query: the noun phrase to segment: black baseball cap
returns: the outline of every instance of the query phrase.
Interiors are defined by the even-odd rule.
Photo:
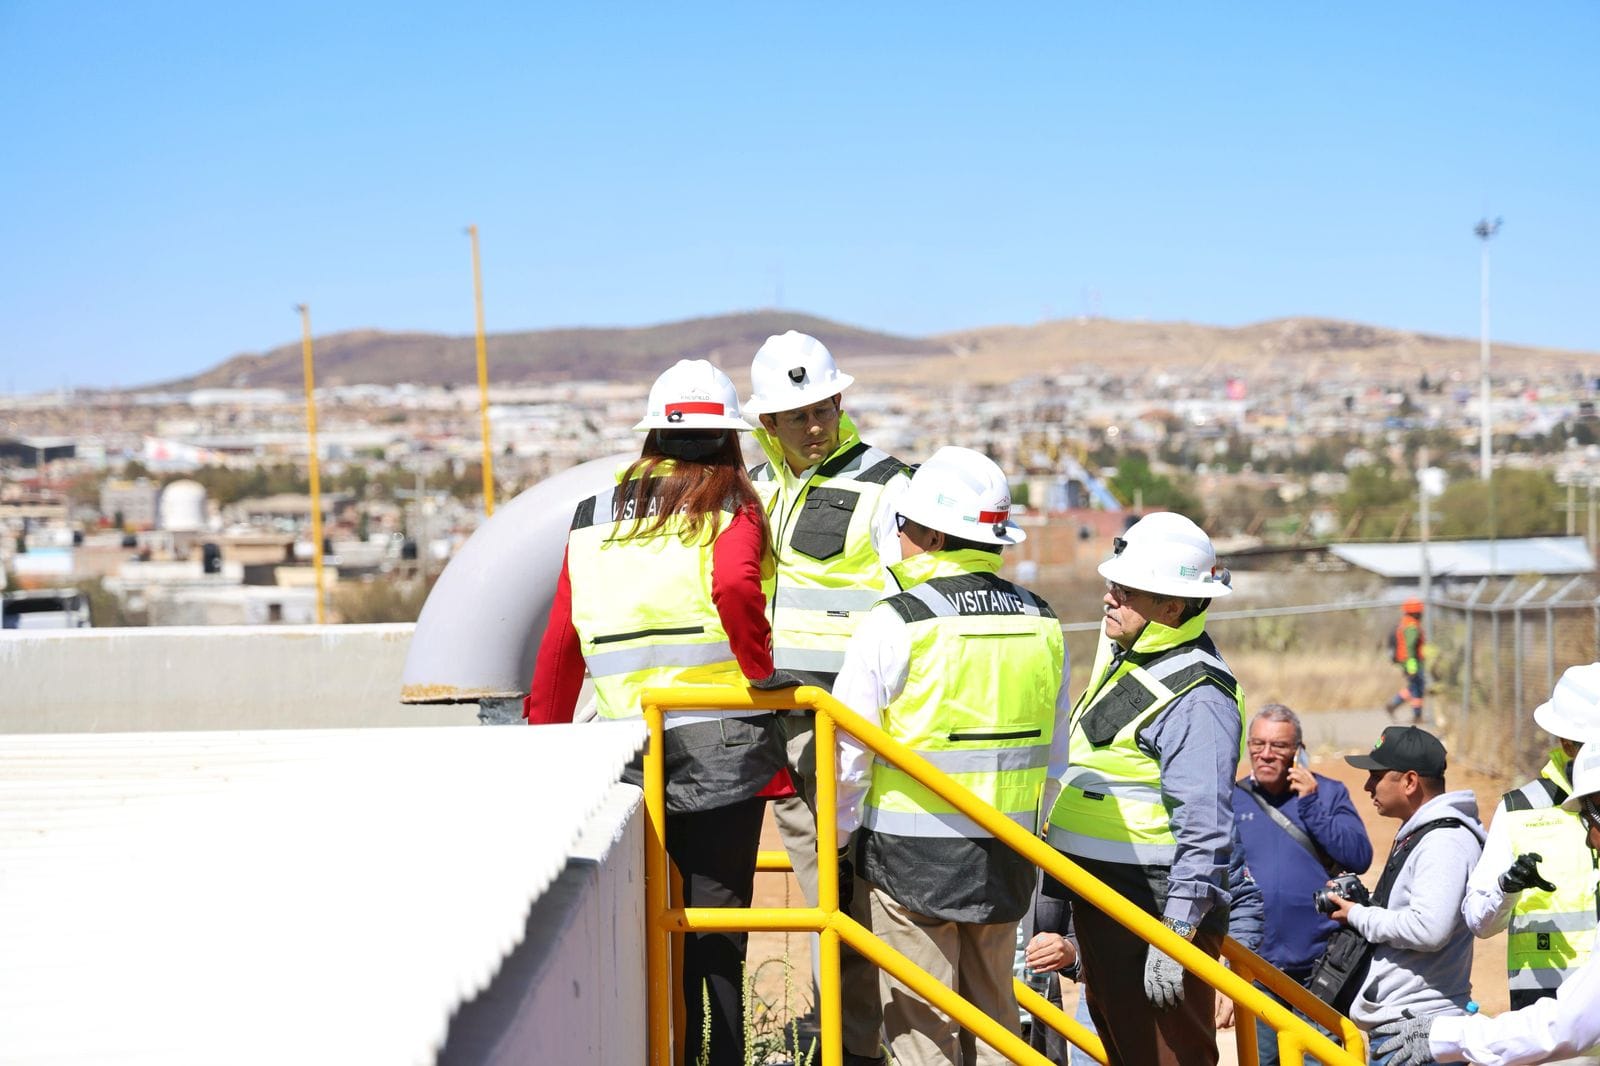
[[[1356,768],[1370,770],[1414,771],[1423,776],[1441,777],[1446,773],[1447,761],[1446,750],[1441,741],[1431,733],[1417,727],[1396,725],[1385,728],[1379,740],[1368,754],[1345,756],[1346,762]]]

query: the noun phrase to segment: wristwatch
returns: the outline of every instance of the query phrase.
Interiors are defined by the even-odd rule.
[[[1187,941],[1193,942],[1198,931],[1196,924],[1185,921],[1168,917],[1163,917],[1163,925]]]

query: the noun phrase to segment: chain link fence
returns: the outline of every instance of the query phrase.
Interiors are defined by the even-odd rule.
[[[1532,710],[1548,698],[1564,669],[1600,660],[1600,580],[1588,573],[1575,577],[1513,577],[1432,587],[1424,616],[1428,686],[1425,725],[1445,737],[1453,763],[1511,779],[1531,777],[1543,764],[1553,742],[1533,721]],[[1251,713],[1268,701],[1283,701],[1301,711],[1309,734],[1327,735],[1317,722],[1328,715],[1345,720],[1339,746],[1365,746],[1390,719],[1380,713],[1403,679],[1383,643],[1395,626],[1401,595],[1392,589],[1376,595],[1369,594],[1331,602],[1229,610],[1227,600],[1212,613],[1207,628],[1244,685]],[[1063,625],[1074,663],[1074,694],[1085,686],[1099,622],[1069,621]],[[1402,707],[1393,721],[1410,721]]]
[[[1534,724],[1531,711],[1549,697],[1558,678],[1567,668],[1600,660],[1600,586],[1592,574],[1573,577],[1515,577],[1449,588],[1430,597],[1432,655],[1428,670],[1436,685],[1428,701],[1436,716],[1451,727],[1456,739],[1454,748],[1482,767],[1527,775],[1538,769],[1553,741]]]

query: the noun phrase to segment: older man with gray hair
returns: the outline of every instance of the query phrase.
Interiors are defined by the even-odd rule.
[[[1296,712],[1277,702],[1259,709],[1250,722],[1246,746],[1252,772],[1234,785],[1233,808],[1250,871],[1259,887],[1265,904],[1265,933],[1259,954],[1297,981],[1304,983],[1337,925],[1314,909],[1313,896],[1336,872],[1365,873],[1374,855],[1371,842],[1345,785],[1308,769],[1301,724]],[[1258,1019],[1260,1062],[1265,1066],[1278,1062],[1276,1034]]]

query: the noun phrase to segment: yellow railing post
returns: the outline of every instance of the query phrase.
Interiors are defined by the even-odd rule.
[[[816,837],[818,873],[818,909],[827,914],[840,911],[837,830],[837,787],[835,729],[832,719],[827,714],[816,714],[814,724],[816,760]],[[842,1028],[840,975],[840,936],[836,925],[831,922],[820,931],[819,945],[821,1066],[842,1066]],[[795,693],[796,702],[809,703],[824,690],[806,686]]]
[[[668,908],[668,861],[665,845],[665,790],[663,752],[663,710],[647,699],[643,708],[649,734],[647,754],[644,763],[644,797],[647,821],[645,835],[646,938],[649,1040],[649,1060],[652,1066],[672,1066],[672,1031],[670,1013],[672,990],[669,971],[669,930],[661,919]]]

